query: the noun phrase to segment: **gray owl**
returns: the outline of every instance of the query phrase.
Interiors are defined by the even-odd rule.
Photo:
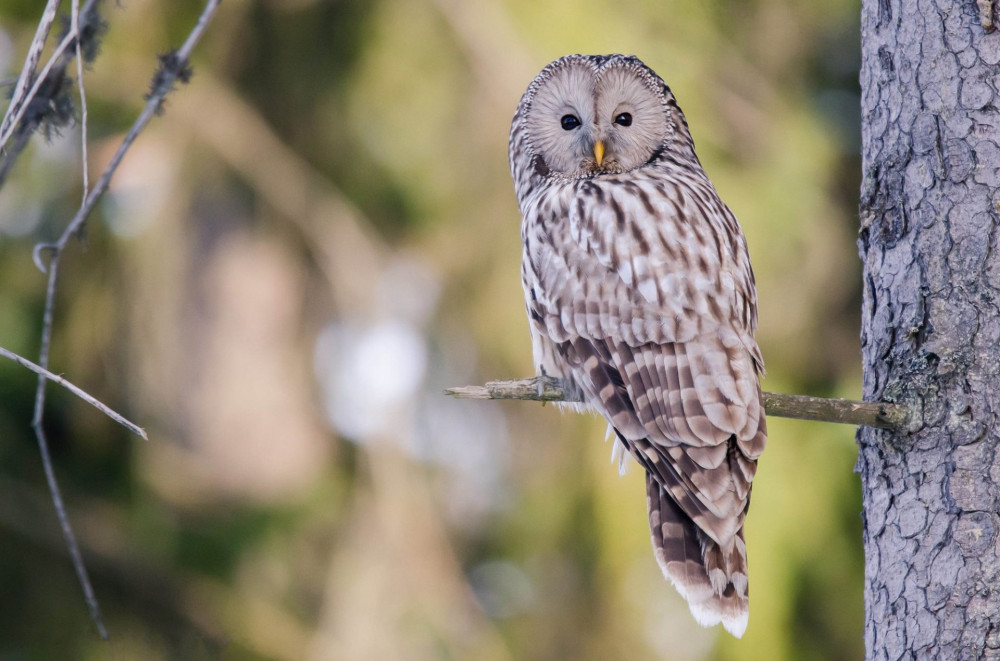
[[[744,527],[757,460],[766,445],[766,428],[759,378],[764,366],[755,338],[757,297],[745,239],[735,216],[721,200],[697,158],[686,121],[668,85],[636,57],[570,55],[548,64],[528,87],[515,113],[509,144],[511,168],[523,221],[522,279],[537,371],[563,380],[568,390],[607,420],[621,462],[630,454],[646,471],[648,509],[654,554],[663,572],[685,598],[697,622],[706,626],[721,623],[733,636],[742,636],[748,620],[748,574]]]

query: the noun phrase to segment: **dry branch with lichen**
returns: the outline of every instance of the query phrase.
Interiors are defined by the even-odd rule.
[[[766,415],[779,417],[895,429],[907,429],[909,422],[909,409],[903,405],[886,402],[865,402],[834,398],[826,398],[765,392],[763,396]],[[507,399],[550,402],[571,402],[579,400],[568,397],[559,381],[551,377],[542,376],[508,381],[490,381],[484,386],[463,386],[446,389],[446,393],[458,398],[479,399]]]

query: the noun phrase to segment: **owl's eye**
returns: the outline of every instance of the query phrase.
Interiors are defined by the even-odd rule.
[[[620,113],[614,118],[614,123],[624,127],[629,127],[632,123],[632,115],[629,113]]]
[[[568,131],[576,128],[581,125],[580,120],[574,115],[568,114],[561,117],[561,125],[563,129]]]

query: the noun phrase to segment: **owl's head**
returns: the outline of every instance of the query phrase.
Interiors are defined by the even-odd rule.
[[[570,178],[597,176],[602,174],[628,172],[645,165],[673,147],[688,153],[690,139],[684,119],[667,85],[636,57],[620,55],[601,56],[569,55],[547,65],[529,87],[519,106],[514,129],[524,130],[525,146],[535,172],[557,173]]]

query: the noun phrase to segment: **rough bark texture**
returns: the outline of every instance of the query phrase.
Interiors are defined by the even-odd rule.
[[[983,31],[974,0],[863,0],[861,70],[863,142],[860,251],[864,262],[863,350],[865,399],[914,403],[920,420],[912,433],[862,429],[858,465],[864,491],[866,640],[868,659],[1000,659],[1000,552],[997,539],[1000,490],[1000,423],[1000,255],[996,247],[1000,200],[1000,96],[998,92],[1000,34]]]

